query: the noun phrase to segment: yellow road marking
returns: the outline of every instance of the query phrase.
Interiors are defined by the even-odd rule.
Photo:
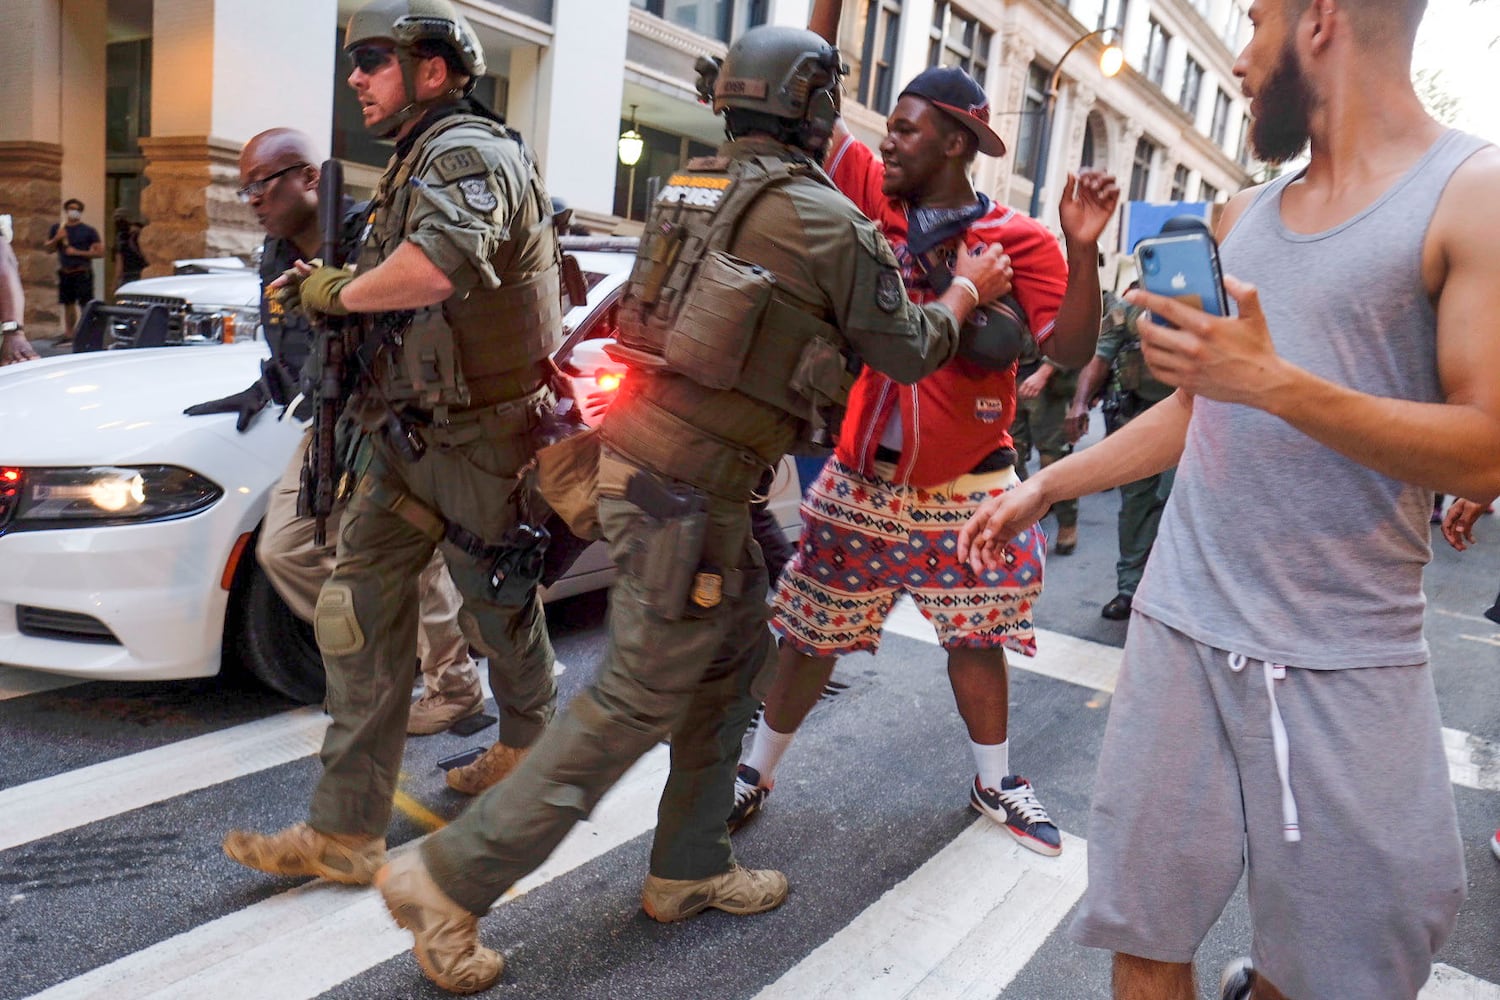
[[[396,809],[429,832],[435,831],[442,828],[446,825],[446,821],[438,816],[417,800],[398,788],[393,794],[393,804]]]

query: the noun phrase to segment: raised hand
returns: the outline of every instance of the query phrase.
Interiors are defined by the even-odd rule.
[[[1101,171],[1084,170],[1076,174],[1069,173],[1062,195],[1059,212],[1063,232],[1070,242],[1097,243],[1114,214],[1119,202],[1120,192],[1114,176]]]

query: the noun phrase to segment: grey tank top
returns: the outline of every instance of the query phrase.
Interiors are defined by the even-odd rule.
[[[1422,571],[1431,557],[1429,519],[1433,494],[1358,465],[1262,410],[1198,397],[1173,490],[1133,607],[1207,645],[1274,663],[1317,670],[1426,663]],[[1436,316],[1421,279],[1422,250],[1432,216],[1452,173],[1486,142],[1453,130],[1438,139],[1415,165],[1371,205],[1334,228],[1315,234],[1292,233],[1281,223],[1281,193],[1300,173],[1269,183],[1222,242],[1223,271],[1258,286],[1275,348],[1284,358],[1322,378],[1376,396],[1427,402],[1443,400],[1436,364]]]

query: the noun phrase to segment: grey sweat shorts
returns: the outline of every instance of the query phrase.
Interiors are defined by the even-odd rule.
[[[1133,615],[1098,766],[1089,830],[1088,888],[1069,932],[1078,943],[1164,962],[1188,963],[1233,894],[1247,866],[1255,968],[1292,1000],[1413,1000],[1429,975],[1432,958],[1452,931],[1466,889],[1463,859],[1431,672],[1427,665],[1328,670],[1286,669],[1284,675],[1262,663],[1214,649],[1138,612]],[[1287,765],[1277,769],[1269,685],[1286,729]],[[1300,830],[1300,840],[1288,840],[1289,825]]]

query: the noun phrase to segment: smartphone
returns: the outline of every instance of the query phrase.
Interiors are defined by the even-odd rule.
[[[1224,290],[1217,246],[1212,236],[1202,231],[1143,238],[1137,245],[1135,255],[1142,288],[1152,293],[1176,299],[1213,315],[1225,316],[1229,314],[1227,297]],[[1158,317],[1153,317],[1155,322],[1171,325]]]

